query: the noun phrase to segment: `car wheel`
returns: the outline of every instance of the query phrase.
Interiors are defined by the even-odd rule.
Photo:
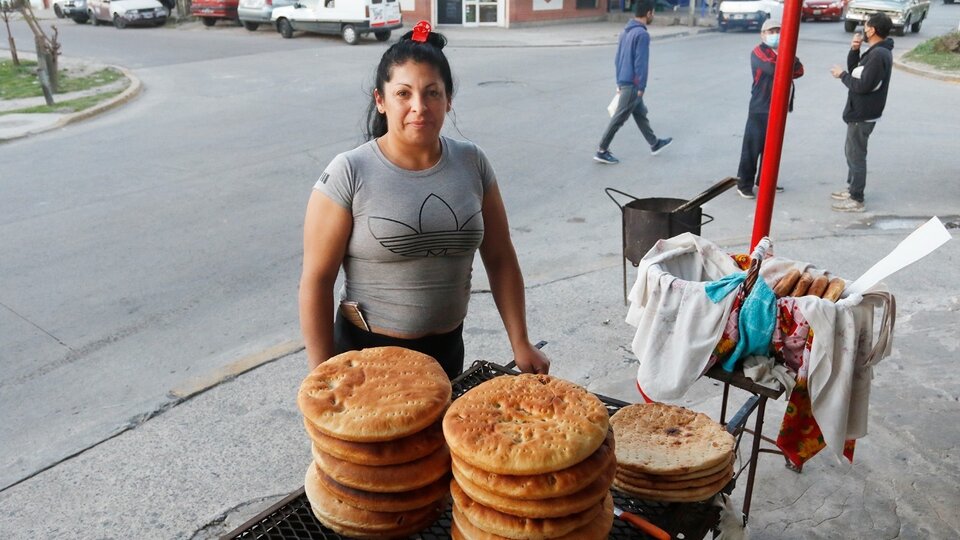
[[[923,19],[921,19],[921,20],[911,25],[911,32],[916,33],[920,31]]]
[[[122,29],[126,28],[127,24],[126,20],[119,16],[120,15],[115,14],[113,18],[113,25],[118,29]]]
[[[55,4],[54,5],[54,12],[57,18],[64,18],[64,15],[59,5]]]
[[[375,32],[375,37],[377,41],[383,42],[387,41],[390,37],[391,36],[391,32],[392,31],[388,30],[387,31]]]
[[[165,25],[166,21],[166,19],[162,19],[155,21],[155,23],[154,23],[156,27],[161,27]]]
[[[844,24],[844,30],[849,33],[855,32],[857,25],[856,21],[845,21]]]
[[[201,20],[202,24],[206,27],[210,27],[214,26],[216,22],[216,18],[212,17],[203,17]]]
[[[721,32],[727,32],[727,26],[723,24],[718,24],[718,30]]]
[[[359,39],[359,35],[353,25],[347,24],[342,27],[341,34],[345,42],[350,45],[354,45],[358,43]]]
[[[247,21],[243,21],[243,25],[245,29],[252,32],[255,31],[259,28],[259,23],[251,22]]]
[[[288,39],[293,38],[293,30],[292,25],[287,18],[282,18],[278,20],[277,25],[278,32],[282,35],[283,38]]]
[[[80,15],[73,18],[73,21],[78,24],[84,24],[88,21],[88,17],[84,15]]]
[[[904,24],[903,26],[896,27],[895,26],[894,31],[897,36],[904,36],[907,28],[910,24],[909,18]]]

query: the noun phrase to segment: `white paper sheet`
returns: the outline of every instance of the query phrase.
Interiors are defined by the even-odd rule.
[[[862,294],[881,281],[889,276],[926,256],[951,239],[951,236],[937,216],[933,216],[928,222],[918,228],[906,238],[893,250],[885,257],[874,265],[844,291],[843,297],[853,294]]]

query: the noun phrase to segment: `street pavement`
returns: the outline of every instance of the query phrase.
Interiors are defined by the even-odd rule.
[[[305,357],[298,343],[288,343],[261,355],[251,354],[221,377],[173,391],[181,397],[148,419],[0,492],[0,529],[6,538],[217,538],[300,486],[310,453],[295,402],[296,390],[305,372]],[[960,384],[948,374],[959,347],[960,301],[956,291],[956,270],[960,265],[960,244],[954,240],[916,265],[886,281],[900,300],[894,354],[877,368],[871,401],[870,434],[858,444],[855,463],[843,463],[822,452],[798,474],[784,468],[779,457],[761,456],[749,525],[754,538],[956,538],[960,533],[960,459],[957,454],[960,432],[956,424]],[[544,351],[559,359],[552,372],[601,394],[629,401],[638,401],[632,378],[637,364],[629,348],[633,330],[624,323],[619,253],[602,253],[592,264],[560,279],[539,279],[544,269],[526,267],[531,330],[550,342]],[[817,218],[785,203],[775,216],[779,223],[797,224],[796,235],[783,226],[775,247],[779,253],[828,265],[840,275],[854,277],[891,249],[933,210],[956,227],[960,196],[955,182],[942,179],[941,197],[896,216],[881,214],[831,225],[812,235]],[[576,38],[563,26],[517,29],[443,30],[463,47],[586,46],[612,43],[621,24],[591,23],[577,26]],[[481,285],[471,301],[471,320],[465,338],[473,357],[505,363],[510,357],[503,339],[490,339],[500,328],[494,307]],[[679,403],[717,416],[720,387],[702,380]],[[733,251],[744,247],[751,214],[745,213],[735,227],[719,226],[713,239]],[[773,437],[784,410],[782,401],[768,406],[765,434]],[[584,222],[596,224],[595,214],[582,211],[550,231],[555,234]],[[725,209],[735,204],[726,199],[707,206],[721,221],[735,221]],[[683,36],[688,28],[655,27],[657,40]],[[733,494],[738,507],[743,495],[742,485]]]

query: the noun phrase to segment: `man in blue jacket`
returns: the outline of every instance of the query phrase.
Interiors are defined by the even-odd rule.
[[[847,189],[832,193],[831,197],[839,202],[832,205],[833,210],[843,212],[863,212],[866,177],[867,142],[885,107],[893,65],[892,53],[893,41],[888,36],[893,24],[887,15],[878,13],[871,16],[865,24],[863,33],[870,48],[861,54],[862,37],[859,33],[854,35],[847,60],[847,71],[836,65],[831,70],[832,75],[840,80],[848,89],[848,96],[842,119],[847,123],[845,154],[848,166]]]
[[[631,114],[650,147],[652,155],[656,155],[672,142],[672,138],[659,139],[654,133],[647,118],[647,109],[642,101],[648,78],[648,73],[650,38],[646,25],[653,20],[654,0],[637,0],[634,12],[635,16],[626,26],[619,38],[618,48],[615,60],[617,82],[619,98],[616,110],[612,117],[608,126],[601,139],[598,150],[594,157],[595,161],[606,164],[615,164],[620,161],[610,153],[609,146],[614,136]]]
[[[757,171],[759,162],[762,157],[766,135],[780,33],[781,23],[768,18],[762,25],[760,36],[762,42],[754,48],[751,54],[752,89],[738,172],[738,191],[741,197],[755,199],[753,186],[758,184]],[[795,80],[804,74],[803,66],[799,59],[795,58],[792,75]],[[792,111],[793,101],[793,87],[791,84],[791,93],[789,101],[788,110]],[[777,185],[778,193],[784,190]]]

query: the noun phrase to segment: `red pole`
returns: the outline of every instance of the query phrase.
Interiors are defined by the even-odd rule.
[[[775,73],[760,175],[760,180],[750,252],[762,238],[769,235],[787,115],[793,78],[793,67],[795,62],[801,10],[801,0],[785,0]]]

